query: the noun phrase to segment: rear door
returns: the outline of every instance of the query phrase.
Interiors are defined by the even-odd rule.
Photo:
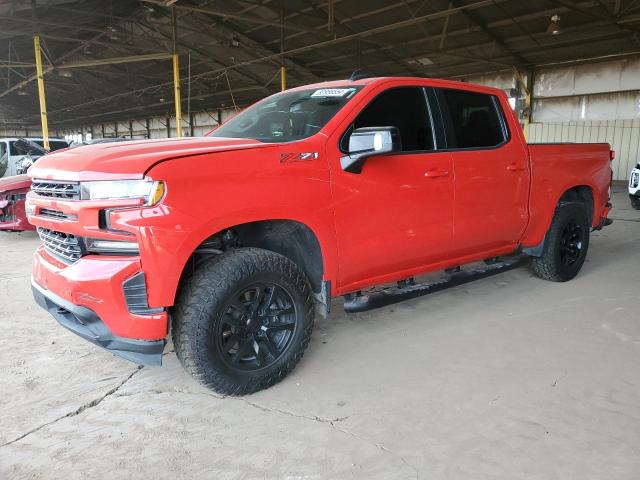
[[[510,108],[507,102],[503,106],[498,96],[472,91],[438,88],[436,92],[441,110],[447,138],[447,149],[451,152],[455,177],[454,225],[453,252],[456,257],[479,254],[483,252],[516,247],[528,221],[529,165],[525,144],[519,136],[510,132],[504,109]]]

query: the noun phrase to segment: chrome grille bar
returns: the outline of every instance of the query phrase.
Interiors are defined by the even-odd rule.
[[[32,191],[38,195],[43,197],[58,198],[72,200],[80,200],[80,183],[70,182],[34,179],[31,187]]]
[[[38,227],[37,230],[47,252],[65,263],[70,264],[79,260],[82,255],[82,250],[79,243],[78,238],[71,234],[64,233],[55,231],[40,227]]]
[[[42,208],[40,208],[39,213],[40,216],[49,217],[58,219],[65,220],[72,218],[77,218],[76,216],[72,216],[64,213],[62,211],[50,209]]]

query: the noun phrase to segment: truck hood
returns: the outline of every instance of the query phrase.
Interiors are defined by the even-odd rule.
[[[183,139],[156,139],[94,144],[65,150],[43,156],[30,168],[28,175],[32,178],[77,181],[128,179],[142,178],[151,167],[160,162],[167,159],[233,150],[241,150],[268,147],[272,145],[249,139],[198,137],[192,137]]]
[[[31,184],[31,179],[26,175],[17,175],[8,177],[0,178],[0,193],[15,190],[30,188]]]

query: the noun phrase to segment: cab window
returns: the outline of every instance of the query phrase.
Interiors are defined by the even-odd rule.
[[[447,126],[448,148],[486,148],[495,147],[503,143],[507,138],[507,132],[497,98],[491,95],[473,92],[451,89],[440,89],[440,97],[444,102],[445,125]]]
[[[385,91],[372,100],[357,117],[350,128],[349,132],[359,128],[393,126],[398,128],[400,133],[403,152],[434,150],[434,141],[433,128],[423,88],[419,87],[400,87]],[[348,135],[344,136],[340,147],[344,151],[348,151]]]

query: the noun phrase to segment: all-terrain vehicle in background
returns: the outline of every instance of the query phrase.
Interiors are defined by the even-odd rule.
[[[640,210],[640,164],[637,164],[630,174],[629,185],[629,194],[632,207],[637,210]]]
[[[273,385],[294,368],[310,341],[315,313],[328,315],[331,297],[344,296],[346,311],[361,311],[430,292],[515,266],[523,256],[530,257],[536,275],[559,283],[576,277],[586,259],[590,230],[609,224],[612,153],[608,144],[527,145],[504,91],[464,83],[418,78],[366,78],[304,86],[276,94],[253,105],[204,138],[150,140],[86,146],[43,157],[29,170],[34,182],[26,205],[30,221],[37,226],[42,242],[34,256],[32,283],[35,300],[68,329],[122,357],[144,364],[160,364],[170,324],[176,354],[186,369],[203,384],[223,394],[246,394]],[[444,281],[426,285],[415,280],[418,275],[444,269]],[[469,271],[466,265],[480,260],[482,267]]]

